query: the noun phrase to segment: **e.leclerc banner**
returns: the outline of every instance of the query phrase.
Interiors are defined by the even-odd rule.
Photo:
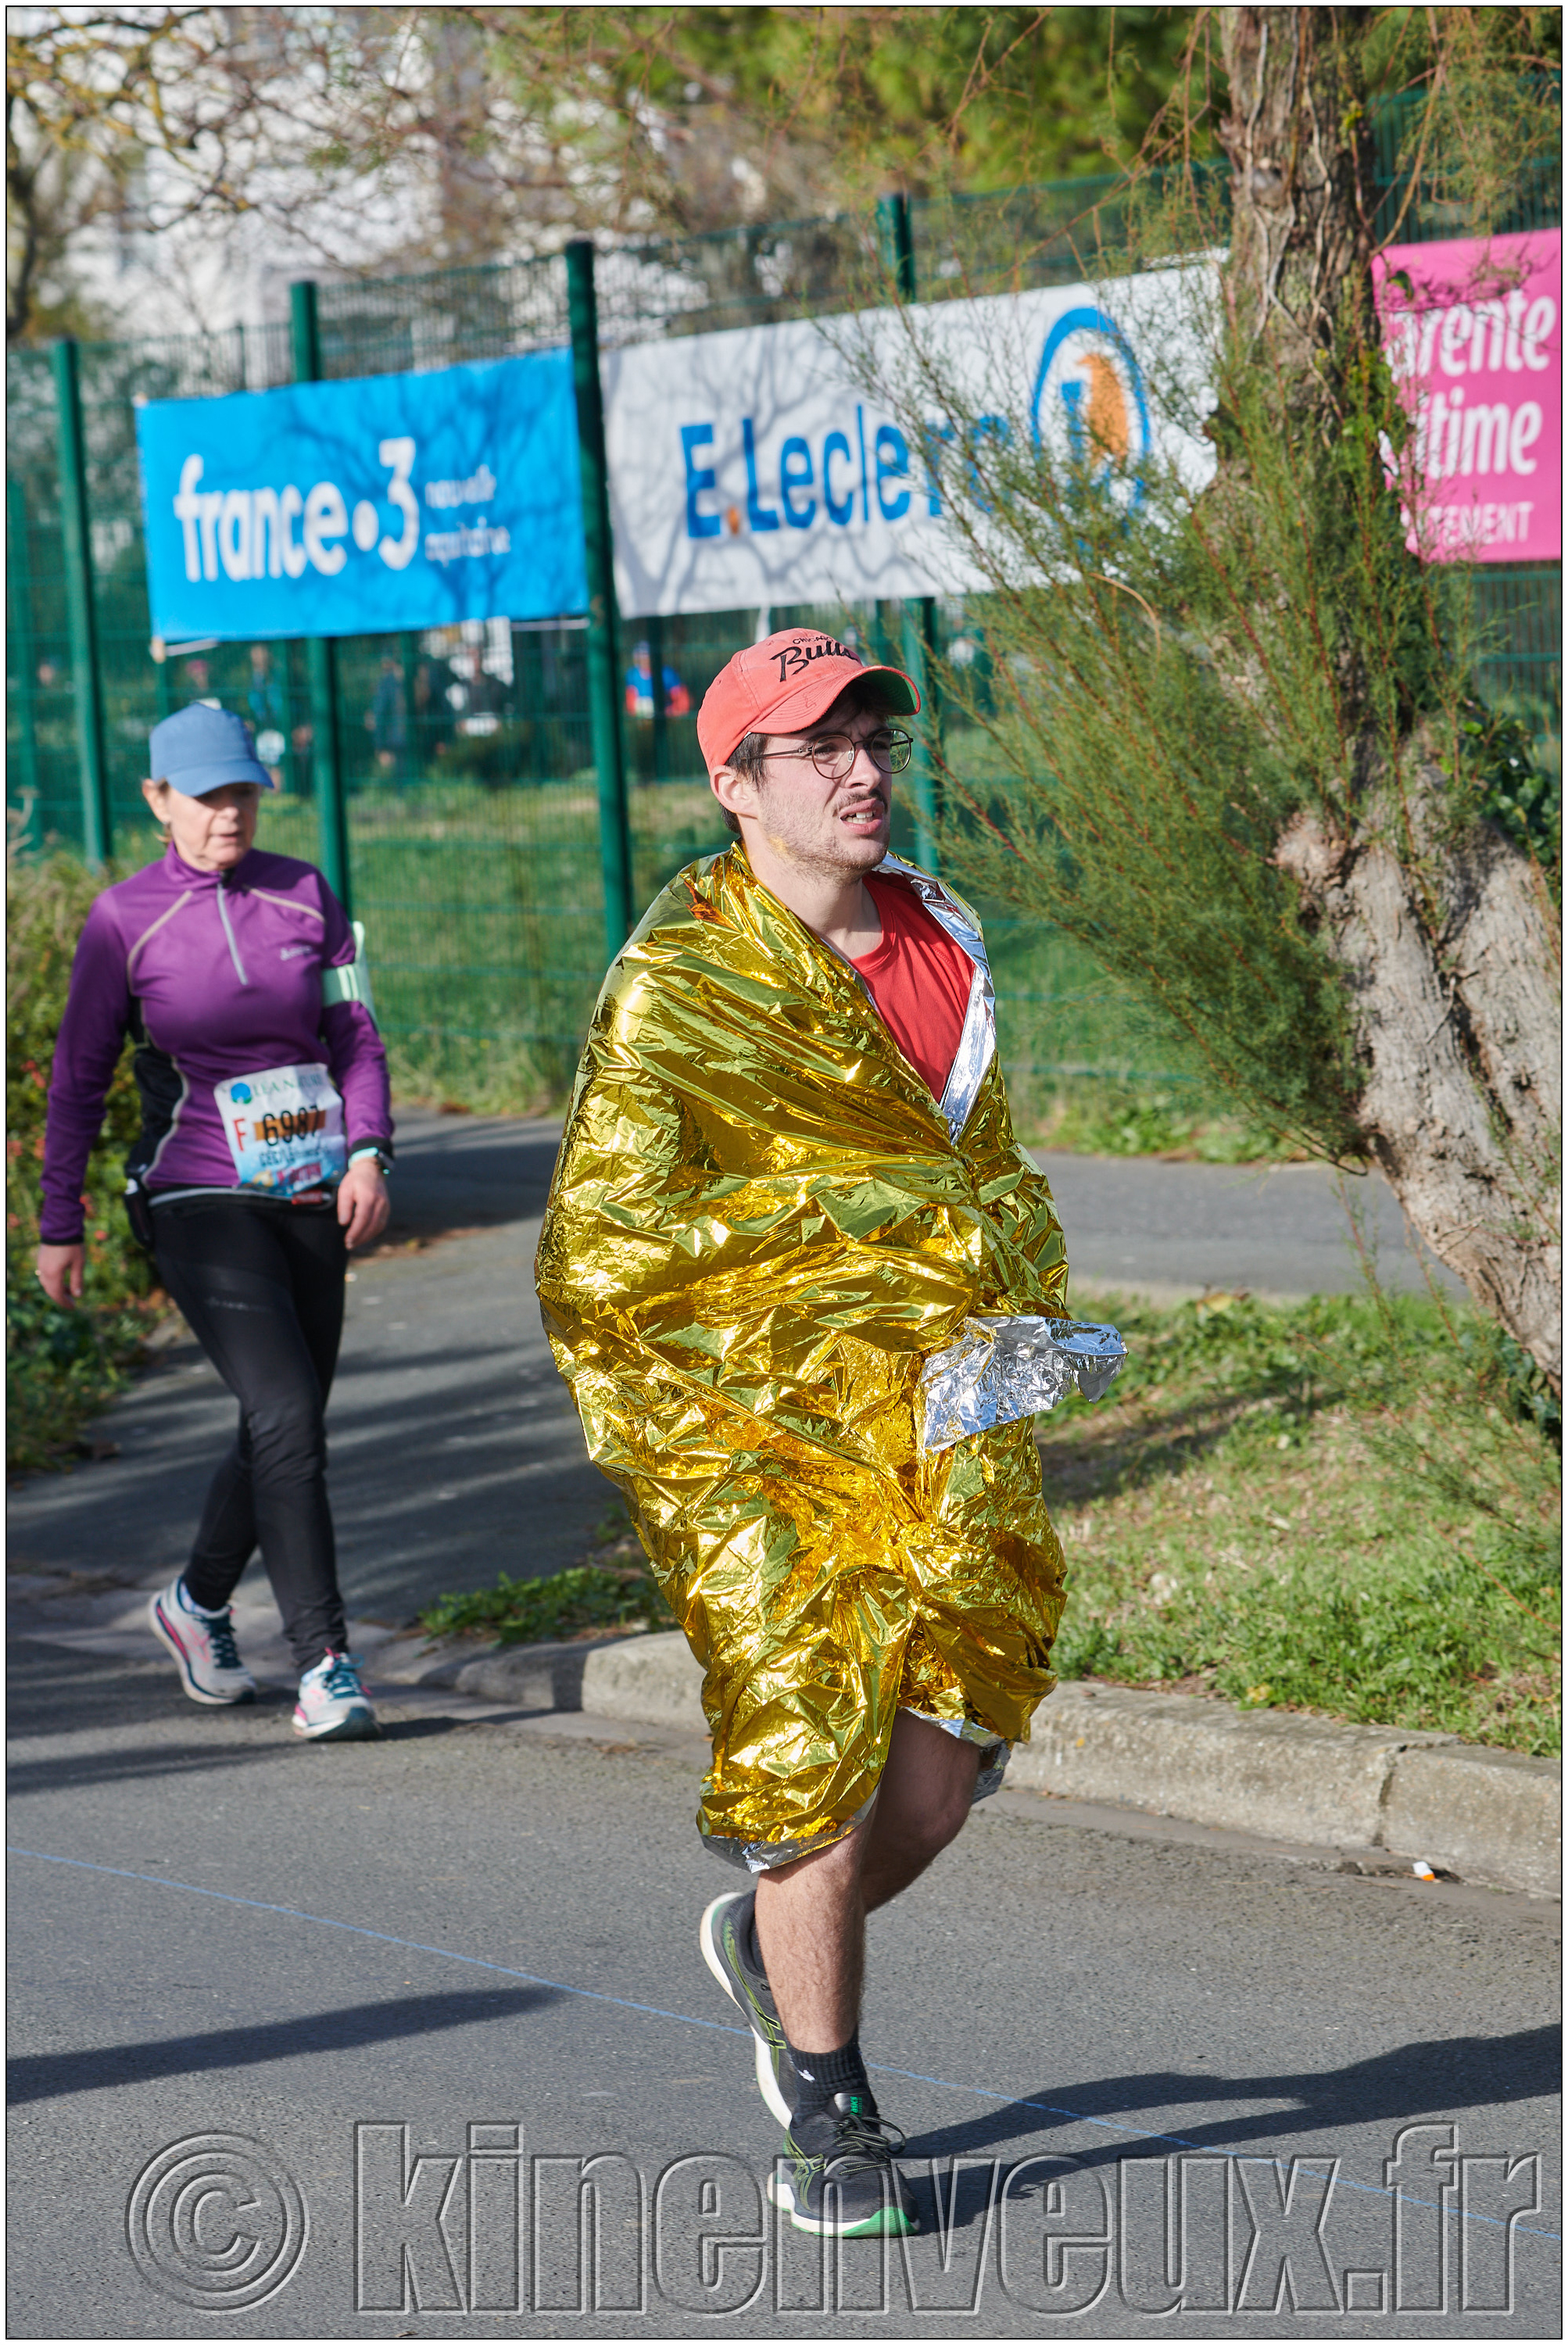
[[[331,636],[422,629],[464,619],[556,617],[586,609],[576,422],[569,351],[560,350],[427,372],[312,383],[219,399],[150,401],[137,411],[153,629],[165,639]]]
[[[961,385],[979,432],[1008,433],[1020,414],[1045,445],[1097,444],[1117,462],[1106,471],[1112,493],[1137,495],[1137,461],[1156,449],[1199,486],[1214,470],[1209,443],[1162,424],[1151,382],[1178,377],[1190,396],[1201,392],[1201,360],[1182,280],[1214,265],[1201,260],[1189,269],[1146,272],[1102,289],[1085,284],[863,314],[860,318],[738,330],[621,349],[605,358],[606,433],[619,605],[626,614],[667,614],[815,602],[847,603],[974,590],[988,583],[962,555],[943,522],[941,472],[964,460],[950,422],[933,413],[916,449],[898,418],[859,386],[842,337],[871,354],[876,377],[898,379],[918,342],[936,352],[945,379]]]

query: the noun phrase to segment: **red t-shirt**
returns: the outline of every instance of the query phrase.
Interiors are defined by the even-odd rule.
[[[968,1010],[975,964],[930,913],[909,885],[892,878],[867,878],[883,929],[879,945],[852,963],[869,988],[876,1007],[901,1051],[940,1101],[946,1085]]]

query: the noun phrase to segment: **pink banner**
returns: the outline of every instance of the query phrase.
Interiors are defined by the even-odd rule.
[[[1390,247],[1376,263],[1385,343],[1416,428],[1402,462],[1411,546],[1431,557],[1493,563],[1561,560],[1562,460],[1561,230],[1555,229],[1492,238]]]

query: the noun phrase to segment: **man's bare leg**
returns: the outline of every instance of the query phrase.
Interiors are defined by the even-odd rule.
[[[755,1926],[769,1980],[789,2042],[802,2051],[824,2053],[848,2045],[858,2025],[863,1968],[865,1909],[860,1891],[863,1832],[859,1830],[827,1849],[758,1877]]]
[[[865,1841],[860,1870],[861,1900],[866,1913],[878,1909],[910,1885],[960,1833],[970,1813],[979,1769],[980,1748],[901,1710],[895,1720],[889,1757],[872,1813],[860,1837]]]
[[[865,1824],[832,1847],[758,1877],[755,1924],[768,1976],[787,2036],[801,2051],[827,2053],[849,2044],[858,2025],[864,1960],[865,1915],[906,1888],[958,1833],[969,1812],[978,1769],[978,1749],[902,1711],[895,1720],[888,1760],[871,1816]]]

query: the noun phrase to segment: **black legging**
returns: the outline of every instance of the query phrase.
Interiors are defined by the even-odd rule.
[[[345,1615],[337,1580],[334,1533],[326,1489],[325,1407],[336,1363],[343,1317],[346,1251],[334,1204],[296,1205],[217,1196],[185,1199],[155,1208],[153,1223],[159,1274],[207,1355],[241,1406],[237,1439],[212,1480],[184,1582],[190,1599],[209,1610],[227,1605],[258,1543],[295,1660],[301,1671],[347,1643]]]

